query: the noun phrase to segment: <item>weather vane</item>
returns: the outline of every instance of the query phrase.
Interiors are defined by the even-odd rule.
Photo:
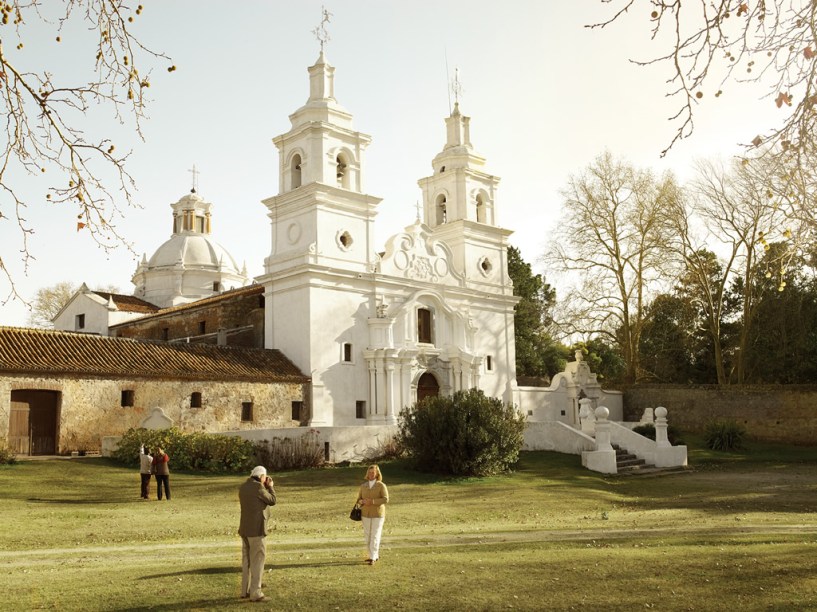
[[[329,42],[331,38],[326,26],[331,20],[332,15],[323,5],[321,9],[322,13],[322,19],[320,25],[312,31],[320,43],[321,49],[323,53],[325,44]]]
[[[458,105],[459,99],[463,92],[463,88],[462,83],[459,78],[459,69],[455,67],[455,76],[451,84],[451,90],[454,95],[455,101]]]
[[[187,171],[193,174],[191,193],[197,193],[198,183],[198,175],[200,172],[196,170],[195,163],[191,169]]]

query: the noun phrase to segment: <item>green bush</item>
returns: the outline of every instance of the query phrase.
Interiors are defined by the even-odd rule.
[[[746,433],[745,428],[734,420],[716,420],[707,424],[704,435],[704,439],[707,447],[713,450],[729,451],[743,448],[743,441]]]
[[[637,426],[633,428],[633,432],[637,433],[654,441],[656,438],[656,433],[654,424],[650,423]],[[674,446],[679,445],[684,445],[684,441],[679,430],[671,425],[668,425],[667,432],[667,437],[670,444]]]
[[[512,405],[504,405],[499,399],[487,397],[479,389],[456,392],[453,396],[428,398],[412,407],[402,409],[400,416],[399,444],[407,451],[419,470],[469,476],[481,476],[506,471],[517,462],[523,439],[525,419]]]
[[[237,472],[250,469],[256,460],[256,449],[253,443],[238,437],[201,433],[183,433],[177,428],[154,430],[140,428],[128,430],[121,439],[118,448],[113,454],[114,459],[127,465],[138,466],[140,449],[143,444],[153,451],[161,446],[169,456],[172,469],[205,471],[210,472]]]
[[[16,455],[8,446],[4,445],[0,445],[0,464],[13,464],[17,462]]]

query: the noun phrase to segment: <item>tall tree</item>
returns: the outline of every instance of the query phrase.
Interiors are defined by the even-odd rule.
[[[680,207],[681,194],[672,175],[667,174],[657,180],[651,172],[615,159],[608,151],[600,156],[580,174],[572,176],[563,192],[563,214],[545,258],[556,270],[569,275],[576,284],[564,301],[569,305],[565,333],[589,337],[602,336],[606,342],[618,346],[625,364],[624,382],[634,382],[640,375],[639,346],[645,320],[645,309],[653,294],[657,294],[674,274],[677,263],[666,246],[668,230],[663,209]]]
[[[686,271],[683,281],[690,296],[696,296],[707,322],[713,345],[718,384],[726,384],[733,378],[725,364],[723,324],[727,321],[729,286],[740,286],[738,302],[732,318],[741,320],[734,348],[734,382],[743,383],[745,377],[744,360],[750,336],[758,295],[757,261],[769,248],[768,231],[785,223],[786,215],[769,187],[776,168],[765,159],[743,159],[726,166],[712,162],[698,164],[697,175],[690,188],[689,205],[669,208],[665,211],[668,221],[675,228],[668,243],[684,260]]]
[[[817,134],[817,82],[817,4],[811,0],[720,0],[715,2],[701,0],[600,0],[611,9],[610,18],[586,27],[601,28],[624,19],[626,15],[648,18],[653,42],[664,47],[649,58],[637,58],[632,61],[640,65],[662,64],[668,67],[668,95],[679,99],[679,109],[673,117],[677,128],[663,156],[677,141],[692,134],[696,108],[709,99],[717,98],[738,81],[755,81],[767,86],[769,102],[781,110],[781,121],[775,126],[747,126],[747,142],[753,141],[752,146],[768,143],[800,152],[815,151]]]
[[[529,376],[540,377],[551,376],[558,372],[562,371],[567,358],[567,348],[553,340],[547,329],[552,323],[551,311],[556,299],[555,291],[540,274],[534,274],[530,265],[522,259],[520,251],[511,245],[508,249],[508,272],[514,286],[514,294],[522,299],[516,306],[515,315],[516,370],[518,376]]]
[[[12,221],[19,229],[22,245],[20,252],[25,266],[32,257],[27,239],[35,230],[26,219],[27,207],[61,203],[75,207],[77,215],[76,230],[83,230],[105,250],[125,244],[114,220],[121,214],[120,205],[133,205],[134,182],[126,167],[127,152],[120,151],[100,129],[128,122],[141,138],[141,122],[145,119],[146,93],[150,83],[150,72],[143,64],[166,56],[146,48],[130,31],[144,7],[131,5],[122,0],[5,0],[0,2],[0,112],[3,124],[0,163],[0,221]],[[56,74],[50,65],[31,65],[37,55],[27,54],[26,44],[34,42],[41,44],[53,44],[52,57],[57,57],[66,45],[87,49],[87,63]],[[3,261],[5,243],[0,248],[0,273],[10,285],[4,301],[12,297],[21,298]],[[114,122],[99,128],[100,112],[109,111]],[[41,192],[41,198],[31,199],[27,194],[32,190]]]

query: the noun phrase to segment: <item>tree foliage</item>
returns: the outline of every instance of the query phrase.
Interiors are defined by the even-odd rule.
[[[39,0],[4,0],[0,2],[0,115],[4,132],[0,170],[0,221],[15,223],[22,240],[21,257],[26,268],[31,258],[28,239],[35,230],[26,219],[26,210],[33,206],[69,205],[76,211],[76,229],[86,231],[105,251],[126,243],[116,225],[123,204],[133,206],[134,182],[126,167],[128,154],[117,149],[110,136],[99,132],[100,113],[107,111],[114,125],[130,124],[141,138],[151,71],[144,66],[164,56],[145,47],[131,31],[144,7],[119,0],[66,0],[58,2]],[[87,62],[56,74],[48,65],[35,65],[37,54],[26,53],[30,46],[52,44],[52,57],[58,57],[64,47],[72,46],[86,52]],[[10,255],[0,250],[0,270],[11,287],[6,299],[18,297],[12,277],[2,260]],[[28,196],[31,189],[41,192],[41,199]],[[45,41],[44,30],[51,34]]]
[[[53,320],[79,289],[77,285],[67,281],[62,281],[50,286],[39,289],[30,303],[31,308],[29,313],[28,324],[33,327],[46,328],[53,328]],[[116,286],[111,285],[97,290],[114,294],[120,292]]]
[[[465,476],[483,476],[508,470],[516,463],[523,441],[525,418],[514,406],[503,404],[501,400],[485,396],[481,390],[472,389],[465,391],[459,391],[448,397],[440,396],[427,398],[414,406],[401,410],[399,440],[419,470]]]
[[[817,37],[815,31],[817,4],[811,0],[724,0],[716,2],[697,0],[682,2],[678,0],[600,0],[611,7],[611,15],[607,20],[587,26],[593,28],[605,27],[628,16],[648,19],[653,41],[664,47],[650,58],[631,60],[640,65],[662,64],[668,67],[668,95],[679,100],[679,109],[672,118],[677,128],[663,156],[677,141],[693,133],[695,112],[699,105],[720,96],[737,82],[759,82],[768,88],[768,103],[781,110],[781,122],[774,126],[747,126],[747,142],[756,147],[764,143],[799,152],[814,151],[817,131]]]
[[[567,348],[555,341],[547,330],[553,322],[551,312],[556,299],[556,290],[546,283],[542,275],[533,273],[531,266],[522,259],[520,251],[514,247],[508,247],[508,272],[514,286],[514,294],[521,298],[515,309],[516,376],[546,377],[553,375],[563,370],[567,357]]]

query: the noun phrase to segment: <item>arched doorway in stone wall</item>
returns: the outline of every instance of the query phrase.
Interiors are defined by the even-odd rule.
[[[425,372],[420,377],[417,384],[417,399],[418,403],[427,397],[435,397],[439,395],[440,389],[439,384],[435,376],[429,372]]]

